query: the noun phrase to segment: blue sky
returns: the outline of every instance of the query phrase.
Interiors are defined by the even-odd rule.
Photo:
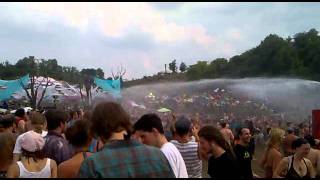
[[[292,36],[299,32],[307,31],[313,28],[320,30],[320,3],[316,2],[308,3],[277,3],[273,2],[257,3],[206,2],[200,3],[171,3],[167,2],[159,3],[110,3],[106,2],[94,3],[85,2],[81,3],[55,3],[51,2],[37,3],[0,3],[0,60],[15,63],[18,59],[32,55],[38,58],[56,58],[60,64],[67,66],[74,66],[79,69],[86,68],[103,68],[107,77],[111,75],[111,69],[121,65],[125,66],[127,70],[125,78],[129,79],[141,77],[145,75],[151,75],[164,70],[164,65],[176,58],[179,64],[183,61],[188,65],[193,64],[200,60],[210,61],[220,57],[229,58],[256,46],[269,34],[277,34],[283,37]]]

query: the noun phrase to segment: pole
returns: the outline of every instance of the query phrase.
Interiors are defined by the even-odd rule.
[[[313,117],[309,115],[309,119],[308,117],[309,121],[309,134],[312,135],[314,134],[311,132],[311,118]]]

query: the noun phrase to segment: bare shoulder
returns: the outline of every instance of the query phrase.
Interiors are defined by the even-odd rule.
[[[280,164],[288,164],[289,162],[289,158],[287,157],[286,157],[282,158],[282,160],[280,162]]]
[[[19,171],[19,167],[17,161],[16,163],[12,163],[9,167],[9,169],[18,169]]]
[[[50,164],[51,168],[57,167],[56,161],[52,159],[50,159]]]
[[[10,178],[15,178],[19,177],[20,172],[19,167],[17,163],[14,163],[10,165],[7,172],[7,177]]]
[[[274,155],[281,156],[281,153],[277,150],[275,148],[271,148],[270,150],[270,154]]]
[[[309,159],[305,158],[304,159],[307,165],[312,166],[313,166],[312,163]]]

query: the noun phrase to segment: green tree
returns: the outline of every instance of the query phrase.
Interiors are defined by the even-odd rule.
[[[180,72],[185,72],[187,68],[186,64],[183,62],[181,63],[179,68]]]
[[[177,69],[176,60],[174,60],[170,63],[169,64],[169,69],[174,73],[178,72],[177,71]]]
[[[188,79],[193,80],[197,80],[205,77],[205,72],[207,72],[207,61],[198,61],[197,64],[193,65],[190,66],[187,72],[187,75]]]

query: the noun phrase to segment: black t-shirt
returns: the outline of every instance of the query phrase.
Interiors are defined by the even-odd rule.
[[[209,174],[211,178],[218,179],[239,179],[240,177],[240,175],[237,162],[235,157],[233,157],[230,153],[224,152],[220,157],[216,158],[215,159],[212,155],[209,159],[208,164],[208,174]]]
[[[239,144],[238,144],[234,147],[234,151],[236,155],[238,162],[241,175],[242,178],[248,179],[252,179],[253,177],[253,175],[251,165],[252,156],[248,147],[245,147]]]

